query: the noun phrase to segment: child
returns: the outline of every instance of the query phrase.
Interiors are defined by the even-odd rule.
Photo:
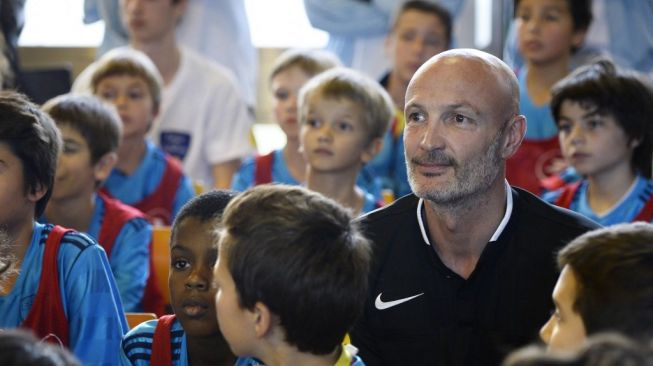
[[[304,156],[308,165],[306,186],[335,200],[357,213],[365,213],[381,206],[373,195],[356,186],[356,178],[363,165],[371,160],[379,151],[383,142],[383,136],[393,115],[393,106],[389,95],[378,83],[352,70],[340,68],[327,71],[311,79],[300,91],[299,104],[299,117],[301,125],[300,141]]]
[[[124,308],[129,312],[143,311],[141,304],[144,296],[145,286],[149,271],[149,246],[151,239],[151,226],[140,211],[127,206],[96,191],[114,167],[116,160],[116,151],[120,142],[121,124],[117,114],[92,96],[80,96],[64,95],[48,101],[43,108],[54,120],[61,133],[63,140],[63,148],[56,171],[56,179],[51,198],[45,209],[44,216],[45,221],[84,232],[96,240],[105,250],[118,287]]]
[[[413,0],[403,4],[398,11],[392,28],[386,39],[386,51],[391,59],[393,67],[380,81],[381,85],[386,89],[391,96],[395,107],[395,117],[388,132],[384,135],[384,143],[381,151],[366,167],[376,176],[380,177],[382,187],[390,189],[395,197],[400,197],[411,192],[408,182],[404,153],[403,139],[405,94],[408,84],[416,70],[427,60],[431,57],[450,48],[452,36],[452,21],[451,16],[445,8],[435,3],[419,0]]]
[[[306,165],[303,156],[299,150],[299,125],[297,115],[297,96],[301,87],[312,77],[326,70],[339,65],[339,61],[330,53],[318,51],[296,50],[288,50],[280,55],[276,60],[270,76],[270,85],[273,96],[273,107],[276,120],[286,137],[286,145],[282,148],[265,155],[258,155],[245,161],[235,176],[232,186],[236,191],[243,191],[252,186],[271,182],[295,185],[301,184],[305,178]]]
[[[215,300],[218,322],[223,335],[236,355],[256,358],[240,358],[236,365],[260,365],[259,360],[269,365],[352,365],[363,366],[363,362],[348,349],[341,347],[341,341],[362,310],[366,293],[371,251],[369,242],[352,222],[349,213],[333,201],[301,187],[263,185],[252,188],[233,200],[226,209],[214,278],[218,289]]]
[[[540,180],[559,171],[561,167],[560,151],[558,143],[556,126],[549,108],[552,86],[569,73],[571,53],[581,46],[592,18],[590,0],[517,0],[516,5],[518,43],[520,51],[526,61],[525,67],[517,71],[520,87],[521,114],[526,115],[527,127],[524,140],[517,153],[507,161],[506,171],[508,182],[537,194],[540,190]]]
[[[172,305],[175,315],[167,316],[140,324],[125,335],[122,344],[121,361],[122,365],[154,365],[158,366],[211,365],[233,365],[235,359],[219,330],[217,324],[214,299],[216,290],[212,283],[213,269],[217,256],[217,230],[220,226],[223,211],[229,201],[234,197],[234,193],[227,191],[211,191],[194,198],[183,207],[176,219],[172,228],[171,239],[171,257],[169,282]]]
[[[79,362],[64,348],[57,345],[42,342],[33,335],[21,330],[8,330],[0,332],[0,364],[7,366],[80,366]]]
[[[645,341],[650,340],[653,335],[653,308],[651,304],[653,296],[653,224],[640,223],[622,224],[589,232],[580,236],[567,245],[558,255],[558,263],[561,273],[552,296],[557,309],[539,333],[551,351],[579,349],[585,342],[587,337],[600,332],[609,331],[617,331],[632,338]]]
[[[583,179],[543,196],[549,202],[574,210],[605,226],[614,224],[641,220],[650,222],[653,218],[653,183],[651,177],[653,154],[653,124],[650,119],[653,114],[653,92],[637,75],[619,71],[610,61],[599,61],[577,70],[554,87],[551,108],[559,129],[559,139],[563,155],[567,161]]]
[[[181,206],[194,195],[191,181],[183,174],[181,164],[145,138],[160,108],[162,81],[156,67],[145,54],[134,49],[115,49],[108,53],[98,61],[91,80],[92,90],[95,95],[115,105],[123,124],[123,132],[120,146],[118,150],[118,162],[105,182],[102,192],[144,212],[155,225],[170,225]]]
[[[0,92],[0,184],[0,225],[5,231],[11,244],[5,257],[16,259],[10,264],[13,274],[5,280],[0,298],[0,328],[29,327],[40,337],[59,342],[70,348],[84,365],[116,365],[120,339],[127,328],[119,295],[104,252],[90,237],[58,226],[39,224],[34,218],[41,216],[52,192],[58,155],[61,147],[61,138],[52,120],[23,96],[12,92]]]

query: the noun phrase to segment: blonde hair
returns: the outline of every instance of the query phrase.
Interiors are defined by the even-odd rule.
[[[270,73],[270,81],[279,74],[293,67],[297,67],[307,75],[311,77],[329,69],[336,67],[341,66],[341,62],[334,54],[327,51],[319,50],[295,49],[289,49],[277,57]]]
[[[358,104],[364,112],[365,122],[370,142],[377,138],[382,138],[387,130],[394,115],[394,106],[391,98],[384,88],[376,81],[354,70],[341,67],[326,71],[312,78],[301,88],[298,101],[299,109],[299,119],[301,123],[305,123],[306,117],[305,109],[307,100],[313,95],[319,94],[323,98],[339,99],[344,98]]]
[[[140,51],[128,48],[118,48],[108,52],[97,61],[97,65],[92,75],[91,81],[91,85],[94,95],[97,91],[97,88],[100,82],[108,77],[114,76],[127,75],[143,79],[147,85],[150,95],[152,99],[154,112],[158,112],[161,102],[161,98],[163,82],[162,78],[157,68],[147,55]]]

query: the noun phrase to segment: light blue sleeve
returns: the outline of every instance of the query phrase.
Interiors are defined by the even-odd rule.
[[[113,246],[110,260],[111,266],[120,294],[125,311],[130,312],[137,312],[142,311],[140,304],[143,296],[146,281],[149,274],[149,246],[151,241],[152,227],[145,219],[137,218],[127,222],[121,230]]]
[[[359,36],[382,35],[388,31],[391,13],[376,5],[367,2],[348,0],[304,0],[304,4],[307,16],[312,26],[330,33],[343,36]]]
[[[551,191],[547,192],[543,194],[541,198],[545,201],[551,204],[555,204],[555,203],[562,193],[562,189],[557,189],[559,190]]]
[[[192,183],[189,177],[185,175],[183,175],[180,181],[179,187],[178,187],[173,204],[173,210],[172,215],[174,220],[177,214],[184,204],[194,197],[195,193]]]
[[[233,190],[241,192],[246,190],[254,185],[254,176],[256,163],[254,157],[248,157],[241,165],[240,169],[236,173],[232,181],[232,188]]]
[[[98,0],[84,0],[84,13],[83,22],[86,24],[90,24],[101,20],[101,18],[98,9],[97,2]]]
[[[71,245],[61,247],[59,258],[65,264],[60,263],[60,268],[67,268],[59,274],[63,284],[62,289],[63,300],[69,322],[70,348],[83,365],[117,365],[121,338],[128,328],[116,286],[104,250],[98,245],[89,245],[80,252]],[[80,241],[80,236],[92,242],[87,236],[79,234],[69,235],[65,237]],[[76,253],[74,259],[70,256],[72,252]]]

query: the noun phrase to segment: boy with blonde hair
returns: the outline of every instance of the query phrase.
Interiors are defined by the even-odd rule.
[[[133,49],[123,48],[110,51],[99,60],[91,78],[91,86],[94,94],[115,106],[122,120],[123,128],[117,163],[102,187],[102,192],[144,212],[154,224],[170,225],[179,209],[194,195],[192,184],[189,178],[184,175],[181,165],[177,160],[159,148],[146,137],[160,109],[162,84],[161,77],[155,66],[145,54]]]
[[[393,116],[393,106],[390,96],[377,82],[355,71],[343,68],[336,68],[323,73],[310,80],[300,91],[299,104],[299,117],[301,126],[300,143],[307,165],[306,187],[321,193],[358,213],[368,212],[381,206],[373,194],[365,191],[356,185],[356,178],[365,163],[369,162],[381,149],[384,135]]]

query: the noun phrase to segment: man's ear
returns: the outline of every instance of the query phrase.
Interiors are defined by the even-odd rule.
[[[526,127],[526,117],[522,115],[515,115],[511,120],[507,122],[508,124],[504,133],[505,139],[503,143],[502,155],[501,155],[503,159],[507,159],[513,155],[517,151],[521,144],[524,138]]]
[[[104,154],[93,167],[95,180],[101,182],[107,179],[117,162],[118,157],[116,152],[109,152]]]
[[[369,142],[367,146],[362,153],[361,160],[364,164],[372,160],[381,150],[383,146],[383,138],[375,138]]]

